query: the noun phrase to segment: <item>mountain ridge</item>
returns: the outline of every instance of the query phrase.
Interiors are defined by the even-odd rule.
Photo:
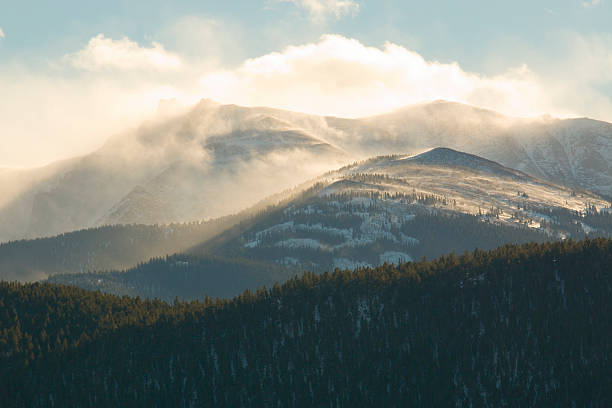
[[[3,276],[26,278],[43,267],[32,261],[31,255],[21,256],[25,247],[39,248],[35,259],[48,259],[47,275],[126,269],[152,258],[182,252],[196,256],[213,256],[231,259],[250,259],[277,265],[322,271],[341,266],[364,265],[374,266],[384,262],[436,256],[448,251],[490,247],[508,242],[540,241],[595,236],[612,236],[612,216],[605,214],[611,203],[594,193],[582,192],[537,179],[483,158],[446,148],[436,148],[418,155],[379,156],[326,173],[286,193],[270,197],[258,206],[223,220],[211,221],[211,225],[196,223],[192,233],[180,225],[155,226],[150,244],[147,236],[135,235],[130,240],[130,256],[112,263],[105,260],[116,249],[114,244],[108,247],[108,236],[101,233],[99,239],[96,230],[83,230],[84,258],[64,251],[76,246],[70,235],[38,241],[25,241],[0,246],[0,269],[4,268]],[[169,233],[179,242],[167,242],[154,237]],[[113,238],[122,242],[132,236],[128,225],[123,236]],[[92,286],[93,275],[82,277],[84,284]],[[459,230],[470,231],[471,237],[462,236]],[[149,198],[147,190],[139,187],[145,199]],[[10,274],[12,267],[22,272]]]
[[[134,131],[115,136],[96,152],[68,163],[46,177],[29,182],[15,194],[11,203],[0,204],[0,219],[5,227],[0,232],[0,241],[27,237],[46,236],[106,223],[128,222],[180,222],[220,216],[238,211],[267,196],[350,162],[378,155],[401,152],[416,153],[440,145],[477,155],[543,180],[612,196],[612,124],[586,119],[510,118],[495,112],[456,103],[439,102],[410,106],[388,114],[358,119],[347,119],[310,115],[263,107],[251,108],[203,101],[187,112],[166,119],[147,122]],[[148,192],[151,199],[126,203],[127,198],[138,185]],[[8,181],[0,178],[0,189],[5,190]],[[239,197],[230,191],[242,191]],[[118,207],[125,209],[115,214]]]

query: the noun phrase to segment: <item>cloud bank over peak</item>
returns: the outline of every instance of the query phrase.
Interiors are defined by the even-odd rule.
[[[102,33],[95,37],[91,38],[86,47],[75,53],[66,55],[64,59],[76,68],[91,71],[116,70],[157,70],[162,71],[175,70],[181,67],[182,62],[180,57],[165,50],[161,44],[153,42],[151,47],[142,47],[137,43],[125,37],[116,41],[105,37]]]
[[[338,19],[345,15],[353,15],[359,12],[359,4],[353,0],[276,0],[280,2],[292,3],[308,12],[313,19],[318,20],[322,20],[331,16]]]
[[[0,26],[0,39],[4,39],[5,38],[5,34],[2,28]]]
[[[372,115],[427,100],[444,99],[482,106],[519,116],[540,114],[544,101],[544,93],[535,74],[523,65],[496,76],[489,77],[467,72],[454,62],[446,63],[425,60],[421,55],[396,44],[388,43],[381,48],[367,46],[356,40],[337,35],[325,35],[316,43],[288,47],[284,50],[248,60],[235,69],[204,74],[200,80],[203,94],[220,101],[249,105],[264,105],[311,113],[352,117]]]
[[[417,52],[390,42],[380,46],[367,45],[358,40],[339,35],[325,35],[316,41],[287,47],[280,50],[230,64],[222,62],[235,38],[206,47],[206,52],[199,56],[193,48],[176,46],[171,50],[160,43],[140,44],[128,38],[112,39],[101,34],[92,38],[80,49],[51,61],[44,70],[41,64],[0,64],[0,95],[12,95],[0,100],[0,166],[32,166],[88,152],[101,145],[111,136],[154,116],[160,99],[173,99],[181,106],[193,105],[202,98],[210,98],[219,102],[250,106],[267,106],[314,114],[348,117],[368,116],[387,112],[412,104],[441,99],[470,104],[514,116],[536,116],[547,113],[556,116],[585,116],[612,121],[612,99],[609,93],[612,77],[612,37],[571,35],[566,38],[567,51],[557,60],[546,62],[549,70],[533,68],[520,62],[492,75],[467,71],[457,62],[430,61]],[[195,19],[181,21],[178,40],[192,39],[194,46],[209,43],[221,33],[222,24]],[[194,41],[194,28],[205,25]],[[189,27],[186,33],[181,34],[184,27]]]

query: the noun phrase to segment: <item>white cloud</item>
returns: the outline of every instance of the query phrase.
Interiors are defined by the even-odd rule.
[[[5,38],[5,34],[2,28],[0,26],[0,39],[4,39]]]
[[[509,114],[522,116],[549,113],[560,116],[577,115],[612,121],[612,99],[609,92],[612,81],[612,36],[589,36],[569,35],[562,40],[568,47],[562,58],[548,62],[536,72],[526,65],[518,64],[496,75],[484,75],[466,71],[456,62],[445,63],[427,60],[417,53],[399,45],[389,43],[381,47],[367,46],[356,40],[330,34],[316,42],[291,47],[241,62],[233,67],[219,68],[217,53],[224,53],[224,47],[207,47],[205,56],[197,56],[197,50],[185,47],[179,57],[159,45],[146,48],[128,39],[111,40],[102,36],[94,37],[84,49],[64,58],[82,69],[67,69],[67,64],[55,64],[55,68],[44,70],[34,65],[0,64],[0,95],[10,95],[0,99],[0,166],[30,166],[90,151],[104,142],[109,137],[152,116],[156,112],[159,99],[175,98],[183,105],[191,104],[202,98],[212,98],[221,102],[245,105],[263,105],[310,113],[353,117],[377,114],[426,100],[444,99],[464,102]],[[119,60],[111,61],[97,57],[97,40],[113,45],[108,55],[116,55]],[[146,56],[149,49],[178,63],[160,64]],[[200,37],[213,38],[218,29],[216,25],[210,24]],[[123,51],[113,54],[117,47]]]
[[[290,2],[301,8],[305,9],[314,19],[323,19],[329,16],[332,16],[338,18],[348,14],[356,14],[359,10],[359,4],[353,0],[277,0],[283,2]]]
[[[379,113],[424,100],[443,99],[459,101],[487,107],[511,114],[524,115],[536,114],[549,107],[542,103],[546,98],[535,74],[524,65],[496,76],[488,77],[463,71],[457,63],[442,63],[426,60],[420,55],[401,46],[389,43],[382,48],[368,47],[356,40],[334,35],[326,35],[318,43],[289,47],[283,51],[248,60],[236,69],[205,74],[201,79],[203,94],[222,101],[250,105],[267,105],[305,112],[353,117]]]
[[[154,115],[161,99],[175,99],[182,105],[195,103],[200,98],[194,87],[203,69],[211,69],[204,61],[186,62],[179,56],[165,50],[162,45],[154,43],[148,48],[126,38],[115,40],[99,35],[90,40],[82,50],[64,56],[46,66],[15,61],[0,65],[0,95],[11,97],[0,98],[0,166],[33,166],[45,164],[50,161],[86,153],[99,146],[111,136],[135,126]]]
[[[137,43],[125,37],[119,40],[114,40],[106,37],[102,34],[91,39],[85,48],[75,53],[67,55],[63,58],[77,68],[91,71],[114,70],[157,70],[161,71],[174,70],[180,67],[182,63],[180,57],[174,54],[167,52],[162,45],[154,42],[150,48],[142,47]]]
[[[8,96],[0,99],[0,166],[32,166],[45,164],[50,161],[86,153],[101,145],[111,136],[138,125],[155,113],[159,99],[175,97],[180,92],[173,87],[154,80],[126,80],[122,78],[100,77],[87,75],[69,78],[42,73],[0,69],[0,95]]]
[[[583,1],[582,4],[583,7],[595,7],[601,4],[601,0],[590,0],[588,1]]]

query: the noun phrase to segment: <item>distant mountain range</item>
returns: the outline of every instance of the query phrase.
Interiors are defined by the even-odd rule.
[[[612,237],[612,215],[607,213],[612,203],[593,193],[582,192],[535,178],[480,157],[446,148],[437,148],[415,156],[398,155],[377,157],[327,173],[296,192],[291,198],[239,222],[227,221],[225,230],[184,250],[184,254],[150,261],[125,271],[86,273],[66,269],[63,274],[50,277],[51,281],[114,293],[151,297],[192,299],[205,295],[226,297],[286,279],[303,270],[319,272],[374,266],[436,257],[450,252],[461,253],[475,249],[491,249],[507,243],[537,242],[584,237]],[[31,261],[26,257],[22,266],[25,270]],[[90,234],[90,241],[95,242],[96,234]],[[105,259],[98,253],[96,259]]]
[[[108,224],[149,224],[192,221],[236,213],[260,200],[345,164],[379,155],[400,153],[415,154],[440,145],[474,154],[546,181],[567,186],[579,193],[586,190],[608,197],[612,196],[612,124],[588,119],[512,118],[466,105],[441,101],[408,107],[386,115],[360,119],[345,119],[315,116],[267,108],[250,108],[219,104],[204,100],[188,112],[172,118],[148,122],[136,130],[113,137],[101,148],[93,153],[39,169],[0,172],[0,190],[5,194],[0,200],[0,241],[46,236]]]
[[[585,119],[513,118],[469,106],[441,101],[414,106],[385,115],[359,119],[323,117],[265,108],[249,108],[203,101],[188,112],[145,123],[138,129],[113,137],[98,151],[39,169],[0,171],[0,400],[16,406],[577,406],[610,407],[610,263],[612,259],[612,124]]]

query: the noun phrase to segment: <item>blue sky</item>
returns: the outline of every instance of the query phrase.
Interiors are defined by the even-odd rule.
[[[186,106],[204,97],[246,105],[266,105],[315,113],[353,117],[379,113],[423,100],[444,98],[474,104],[513,115],[528,116],[549,113],[559,116],[587,116],[612,121],[612,0],[504,1],[295,0],[177,1],[10,1],[0,0],[0,113],[0,166],[32,166],[92,150],[112,134],[134,126],[155,113],[159,99],[174,98]]]
[[[316,41],[322,34],[333,33],[357,39],[368,45],[379,46],[388,41],[403,45],[418,52],[426,58],[442,61],[457,61],[467,69],[488,73],[499,69],[498,65],[519,60],[539,65],[546,56],[557,56],[565,51],[563,36],[569,33],[594,34],[611,33],[612,2],[601,0],[596,3],[577,0],[509,1],[464,1],[354,0],[359,7],[358,12],[346,13],[340,18],[330,16],[322,21],[313,19],[309,11],[290,2],[243,0],[218,1],[198,0],[169,2],[156,0],[148,1],[109,0],[104,2],[11,0],[1,2],[0,26],[6,37],[0,45],[1,59],[51,57],[74,51],[99,32],[113,38],[126,36],[142,44],[155,40],[168,43],[180,49],[182,44],[172,44],[175,40],[164,33],[164,29],[187,16],[195,16],[218,21],[243,31],[240,58],[254,57],[278,50],[288,45]]]

